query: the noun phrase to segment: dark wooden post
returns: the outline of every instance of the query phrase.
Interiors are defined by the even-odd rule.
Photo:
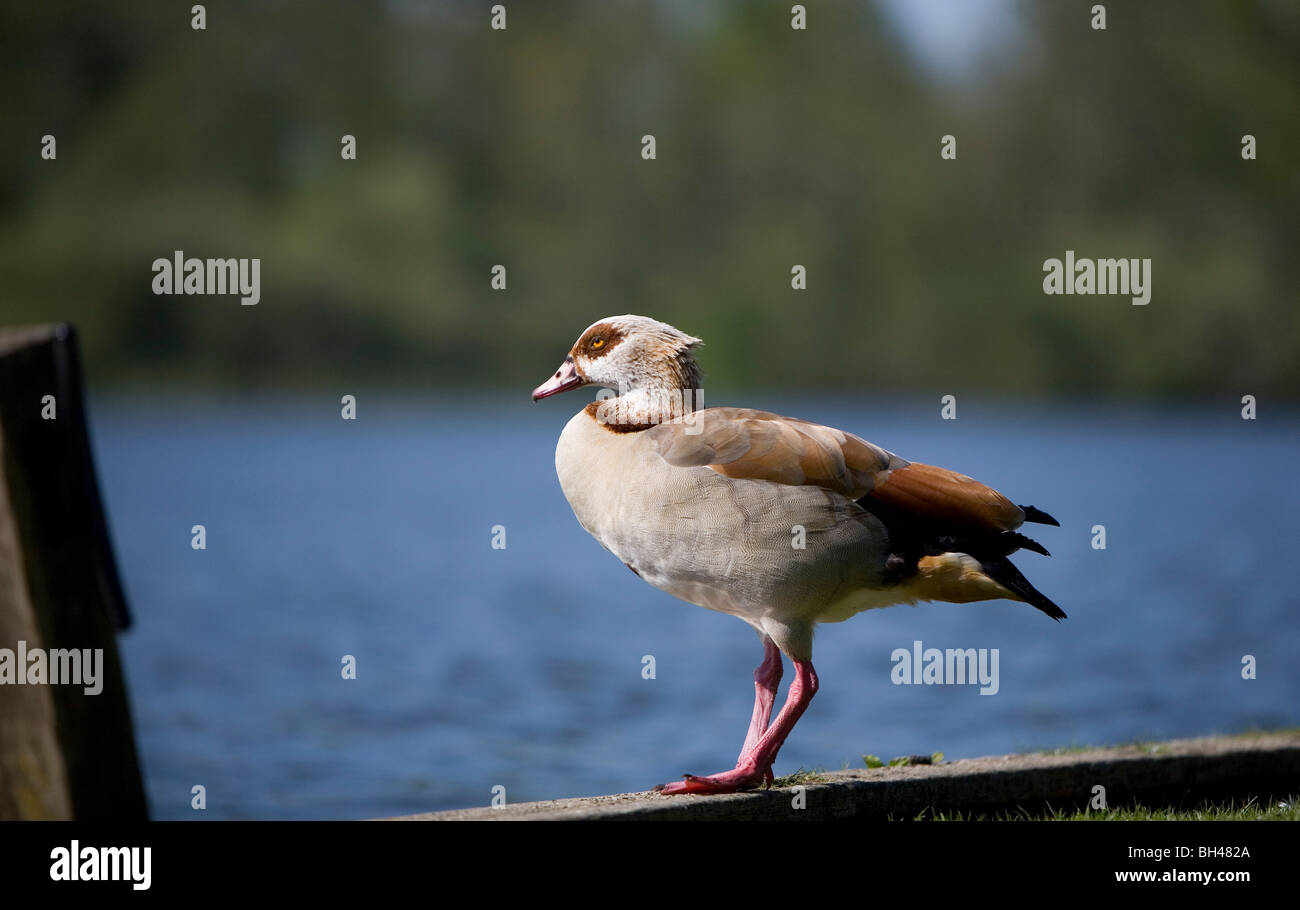
[[[0,685],[0,818],[145,819],[147,810],[115,633],[130,624],[98,488],[89,439],[75,334],[69,325],[0,330],[0,647],[16,653],[21,640],[27,649],[102,649],[101,692],[91,695],[80,685]]]

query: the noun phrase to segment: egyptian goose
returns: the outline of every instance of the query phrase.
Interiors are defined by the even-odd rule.
[[[1025,521],[1057,525],[1056,519],[1032,507],[1020,506],[966,475],[913,462],[841,430],[757,410],[726,407],[705,408],[699,398],[700,372],[692,352],[701,341],[667,324],[638,315],[603,318],[582,333],[555,374],[532,393],[534,402],[587,384],[617,390],[617,395],[591,402],[568,422],[557,441],[556,468],[561,486],[581,526],[646,582],[686,601],[736,616],[758,631],[765,654],[754,675],[756,697],[750,726],[735,769],[706,777],[692,776],[655,788],[664,794],[732,792],[771,783],[774,757],[819,688],[811,657],[814,624],[843,621],[863,610],[926,600],[962,603],[999,598],[1027,602],[1058,621],[1067,614],[1030,584],[1006,557],[1021,547],[1047,555],[1045,548],[1015,531]],[[775,722],[770,720],[785,654],[797,674]]]

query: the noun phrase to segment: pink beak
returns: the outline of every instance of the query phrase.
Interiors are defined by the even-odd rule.
[[[578,373],[573,356],[568,356],[555,374],[531,393],[534,402],[586,384],[587,380]]]

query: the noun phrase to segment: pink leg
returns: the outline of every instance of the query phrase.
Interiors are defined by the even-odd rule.
[[[686,775],[683,781],[661,785],[655,789],[667,795],[682,793],[723,793],[755,788],[770,779],[771,767],[780,748],[817,691],[819,682],[811,662],[794,660],[796,675],[790,686],[786,702],[776,719],[761,736],[748,753],[743,753],[734,770],[705,777]]]
[[[750,727],[738,760],[738,765],[751,752],[769,725],[777,688],[781,680],[783,673],[781,653],[771,638],[764,637],[764,659],[754,672],[755,694],[755,702]]]

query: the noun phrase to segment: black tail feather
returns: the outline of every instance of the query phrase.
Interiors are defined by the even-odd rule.
[[[1004,532],[1002,536],[1006,539],[1011,548],[1007,550],[1008,554],[1016,549],[1025,549],[1050,557],[1050,552],[1042,545],[1034,540],[1016,532]]]
[[[885,526],[890,540],[891,551],[885,562],[885,582],[899,583],[916,574],[919,559],[950,552],[965,553],[978,560],[985,574],[1016,596],[1057,620],[1066,618],[1066,613],[1033,586],[1006,557],[1020,549],[1026,549],[1046,556],[1051,554],[1041,544],[1015,531],[999,531],[959,526],[922,517],[868,495],[858,500],[858,504],[871,513]],[[1055,518],[1031,506],[1021,506],[1027,521],[1060,526]]]
[[[981,564],[986,575],[1017,595],[1025,601],[1058,621],[1067,617],[1066,613],[1052,601],[1036,589],[1007,558],[1002,557],[994,559],[982,559]]]
[[[1020,508],[1025,512],[1025,521],[1050,525],[1059,527],[1061,523],[1049,514],[1032,506],[1021,505]]]

